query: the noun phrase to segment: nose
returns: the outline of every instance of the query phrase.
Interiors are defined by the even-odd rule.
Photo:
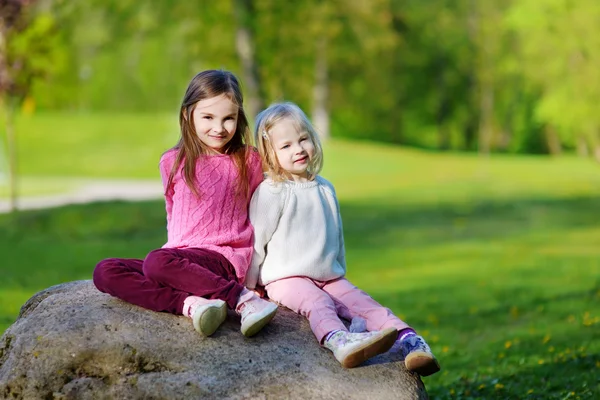
[[[219,133],[223,132],[224,128],[224,126],[223,124],[219,122],[215,122],[212,128],[215,133]]]
[[[301,143],[296,143],[294,147],[294,150],[295,154],[300,154],[304,152],[304,148]]]

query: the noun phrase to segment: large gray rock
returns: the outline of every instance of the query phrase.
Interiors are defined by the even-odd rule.
[[[77,281],[52,287],[33,296],[22,308],[18,320],[5,332],[0,341],[0,398],[47,399],[191,399],[205,398],[254,399],[426,399],[427,395],[421,380],[416,376],[406,371],[398,356],[382,355],[357,368],[343,369],[328,350],[319,347],[305,319],[282,307],[271,323],[254,338],[246,338],[239,332],[239,318],[232,313],[221,328],[210,338],[203,338],[194,331],[190,320],[182,316],[153,312],[126,303],[96,290],[91,281]]]

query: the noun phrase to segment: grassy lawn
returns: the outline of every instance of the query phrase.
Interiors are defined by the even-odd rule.
[[[333,141],[326,148],[324,175],[336,185],[343,213],[350,279],[406,320],[427,338],[442,364],[442,373],[423,379],[432,398],[531,399],[593,399],[600,389],[600,166],[589,161],[566,157],[554,160],[541,157],[494,156],[486,160],[475,155],[437,154],[359,142]],[[20,306],[35,292],[57,283],[90,278],[96,261],[106,257],[143,257],[149,250],[161,246],[166,239],[164,209],[161,201],[133,203],[118,202],[25,212],[14,218],[0,214],[0,333],[15,320]],[[149,178],[157,176],[156,165],[159,153],[174,142],[157,122],[163,117],[147,118],[148,138],[143,137],[135,126],[106,134],[114,143],[105,143],[100,139],[106,133],[99,129],[94,140],[55,137],[61,144],[72,143],[69,158],[81,176]],[[67,165],[44,156],[41,136],[39,148],[30,150],[39,164],[24,170],[30,175],[69,175]],[[82,152],[90,146],[97,157],[91,161]]]

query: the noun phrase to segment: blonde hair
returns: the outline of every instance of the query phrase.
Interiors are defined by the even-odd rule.
[[[262,160],[263,169],[269,176],[272,180],[280,182],[291,178],[290,174],[282,168],[277,158],[272,142],[269,131],[280,121],[287,118],[291,119],[299,132],[306,132],[314,147],[314,154],[308,166],[308,179],[312,180],[318,175],[322,168],[323,164],[323,153],[322,148],[318,134],[306,115],[296,104],[289,102],[274,103],[257,115],[256,119],[254,135],[255,142]]]

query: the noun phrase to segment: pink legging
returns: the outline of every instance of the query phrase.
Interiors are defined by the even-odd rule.
[[[346,278],[340,278],[330,281],[317,281],[304,277],[291,277],[268,283],[265,288],[269,297],[273,300],[306,317],[316,338],[321,344],[325,336],[333,330],[347,330],[340,317],[349,320],[358,315],[367,321],[367,331],[380,330],[390,327],[395,327],[398,331],[410,327],[393,314],[389,309],[384,307],[375,301],[370,296],[353,285]]]

